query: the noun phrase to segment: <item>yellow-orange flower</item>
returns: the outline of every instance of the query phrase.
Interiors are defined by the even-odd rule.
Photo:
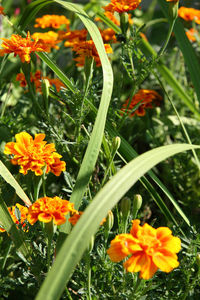
[[[51,31],[49,31],[44,33],[38,32],[36,32],[32,35],[31,36],[32,39],[44,43],[49,47],[49,52],[51,49],[52,48],[59,49],[59,47],[60,46],[56,45],[62,41],[58,39],[58,33]]]
[[[3,9],[4,11],[4,9],[1,5],[0,8],[0,15],[4,15]]]
[[[193,21],[193,20],[198,24],[200,24],[200,10],[194,9],[195,8],[180,7],[178,11],[178,13],[179,17],[180,17],[187,21]]]
[[[165,0],[168,2],[178,2],[180,0]]]
[[[196,40],[195,34],[196,36],[198,34],[197,30],[196,30],[193,28],[192,28],[188,30],[187,29],[186,34],[187,36],[190,41],[195,42]]]
[[[129,117],[133,117],[136,113],[139,116],[144,116],[146,112],[145,109],[152,108],[155,106],[153,105],[159,106],[162,99],[162,98],[157,92],[153,90],[141,89],[134,95],[131,101],[129,101],[129,99],[124,103],[122,108],[121,111],[127,111]],[[134,109],[136,107],[137,107],[135,110]],[[130,111],[134,110],[133,112]]]
[[[107,11],[113,12],[112,13],[116,12],[120,13],[127,12],[133,10],[134,10],[138,7],[141,2],[141,0],[112,0],[110,1],[112,2],[103,8]]]
[[[27,174],[28,170],[34,171],[36,175],[39,176],[43,174],[43,169],[46,165],[46,173],[51,172],[57,176],[59,176],[63,170],[64,172],[66,168],[65,162],[60,160],[62,156],[57,153],[54,144],[48,144],[44,139],[46,134],[36,134],[34,140],[31,135],[26,132],[22,132],[15,135],[16,142],[10,142],[5,145],[4,153],[12,156],[11,162],[12,164],[21,166],[19,172],[25,175]]]
[[[140,278],[146,279],[150,279],[158,269],[168,273],[175,268],[179,266],[178,258],[176,254],[180,251],[181,247],[181,242],[179,238],[172,236],[171,230],[167,227],[160,227],[156,229],[152,227],[146,223],[142,226],[139,225],[141,221],[137,220],[133,220],[131,229],[130,234],[121,234],[116,236],[114,240],[111,241],[111,245],[107,252],[113,262],[118,262],[128,257],[129,257],[124,263],[124,268],[129,272],[140,272]]]
[[[115,36],[115,31],[111,28],[106,28],[108,29],[100,30],[100,31],[102,38],[105,43],[111,42],[112,43],[116,43],[117,41],[116,34]]]
[[[88,35],[88,31],[85,29],[80,29],[82,30],[65,31],[58,31],[59,37],[62,40],[66,40],[66,42],[64,44],[65,47],[73,47],[74,43],[79,43],[85,41],[86,41],[87,35]]]
[[[73,226],[76,225],[76,224],[80,218],[83,213],[82,211],[74,211],[71,216],[68,220]]]
[[[53,79],[50,78],[46,76],[42,76],[41,71],[37,70],[34,75],[31,72],[30,77],[30,81],[34,83],[37,92],[43,93],[42,92],[42,87],[41,89],[42,81],[40,80],[45,79],[47,79],[49,82],[51,86],[55,86],[55,87],[58,92],[60,91],[62,87],[66,88],[64,84],[58,79],[57,78]],[[27,86],[27,82],[23,73],[18,73],[16,77],[16,80],[20,82],[20,86],[22,87],[26,87]]]
[[[68,30],[69,28],[70,21],[63,15],[44,15],[40,18],[36,18],[36,25],[35,23],[34,27],[47,28],[53,28],[58,29],[61,25],[65,25]]]
[[[10,39],[2,38],[4,42],[0,45],[5,49],[0,49],[0,56],[4,56],[5,54],[14,53],[14,56],[19,55],[20,58],[23,63],[25,62],[29,63],[30,61],[30,54],[33,52],[48,52],[49,49],[47,45],[36,40],[37,41],[32,41],[30,37],[30,33],[28,31],[26,39],[24,38],[19,35],[17,35],[13,34]]]
[[[21,224],[22,227],[25,231],[26,229],[26,225],[27,225],[25,221],[26,221],[28,212],[28,208],[17,203],[15,206],[9,207],[8,206],[8,210],[12,218],[14,223],[17,225]],[[1,225],[0,228],[0,232],[5,232],[5,230]],[[19,210],[19,216],[18,218],[17,214],[16,210]]]
[[[28,222],[32,225],[38,220],[42,222],[47,223],[51,221],[53,219],[54,224],[59,225],[64,224],[66,221],[65,215],[70,212],[75,210],[74,209],[74,204],[66,200],[64,200],[56,196],[55,198],[47,197],[39,198],[38,200],[29,207],[27,218]]]
[[[97,51],[94,43],[92,40],[88,40],[90,41],[87,41],[79,43],[74,43],[72,50],[76,52],[76,54],[78,57],[74,59],[77,63],[76,65],[79,66],[84,66],[85,62],[85,57],[90,57],[94,58],[97,67],[101,66],[101,62]],[[107,54],[108,53],[112,53],[112,49],[110,45],[108,44],[104,44],[104,46]]]

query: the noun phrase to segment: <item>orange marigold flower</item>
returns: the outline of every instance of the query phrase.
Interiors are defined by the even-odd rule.
[[[36,88],[36,91],[42,93],[42,91],[41,87],[42,83],[41,80],[43,79],[47,79],[49,82],[51,86],[55,86],[55,87],[58,92],[60,91],[62,87],[66,88],[66,87],[58,78],[52,79],[46,76],[45,77],[41,75],[41,71],[37,70],[35,74],[33,75],[31,72],[30,77],[30,81],[33,82]],[[27,85],[27,83],[25,77],[23,73],[18,73],[16,77],[16,80],[20,82],[20,86],[22,87],[26,87]]]
[[[1,5],[0,8],[0,15],[4,15],[3,9],[4,11],[4,9]]]
[[[65,32],[67,31],[60,31],[58,32],[59,36],[59,38],[67,41],[64,44],[65,47],[73,47],[74,42],[75,43],[79,43],[85,41],[86,41],[87,35],[88,35],[88,31],[86,29],[82,29],[80,30],[76,30]]]
[[[13,34],[10,39],[2,38],[5,41],[0,45],[5,49],[0,49],[0,56],[4,56],[7,53],[14,53],[14,56],[19,55],[20,58],[23,63],[25,62],[29,63],[30,61],[30,56],[31,52],[48,52],[48,46],[38,41],[32,41],[30,37],[30,33],[28,31],[26,39],[24,38],[19,35],[17,35]]]
[[[131,101],[129,99],[124,103],[122,108],[121,110],[122,112],[127,111],[128,115],[131,117],[132,117],[136,114],[139,116],[144,116],[146,112],[145,113],[145,109],[154,107],[154,105],[159,106],[162,99],[162,98],[157,92],[153,90],[141,89],[134,95]],[[130,111],[134,110],[133,112]]]
[[[59,176],[63,170],[64,172],[66,168],[65,162],[60,160],[62,156],[57,153],[54,144],[48,144],[44,139],[46,134],[36,134],[34,140],[31,135],[25,132],[22,132],[15,135],[16,142],[10,142],[5,145],[4,153],[12,156],[11,163],[15,165],[21,166],[19,172],[25,175],[27,174],[28,170],[35,172],[35,175],[39,176],[43,174],[43,169],[46,165],[46,173],[52,172],[57,176]]]
[[[22,228],[25,230],[26,230],[25,228],[27,225],[25,221],[26,221],[28,212],[28,208],[17,203],[15,206],[9,207],[8,206],[8,210],[12,218],[14,223],[17,225],[21,224]],[[0,228],[0,232],[5,232],[5,230],[1,225]],[[19,215],[17,211],[17,209],[19,211]]]
[[[186,34],[187,36],[190,41],[195,42],[196,41],[196,37],[194,37],[198,34],[197,30],[196,30],[193,28],[192,28],[188,30],[187,29]]]
[[[175,268],[179,266],[178,258],[176,254],[181,250],[181,242],[179,238],[172,236],[171,230],[167,227],[160,227],[156,229],[152,227],[146,223],[142,226],[139,225],[141,221],[137,220],[133,220],[131,229],[130,234],[121,234],[116,236],[114,240],[111,241],[111,245],[107,252],[113,262],[118,262],[126,258],[128,258],[124,263],[124,268],[129,272],[140,272],[140,278],[146,279],[150,279],[158,269],[168,273]]]
[[[200,10],[194,9],[195,8],[180,7],[178,11],[178,16],[182,18],[187,21],[193,21],[193,20],[198,24],[200,24]]]
[[[168,2],[178,2],[180,0],[165,0]]]
[[[77,63],[76,65],[79,66],[84,66],[85,62],[85,57],[93,57],[96,63],[97,68],[98,67],[101,66],[101,62],[97,51],[94,43],[92,40],[88,40],[90,41],[87,41],[79,43],[74,43],[72,50],[73,51],[75,51],[78,57],[74,59]],[[106,52],[107,53],[112,53],[112,49],[110,45],[108,44],[104,44]]]
[[[54,224],[59,225],[64,224],[66,221],[65,215],[70,212],[75,210],[74,209],[74,204],[66,200],[64,200],[56,196],[55,198],[47,197],[39,198],[38,200],[29,207],[27,218],[28,222],[32,225],[38,220],[42,222],[47,223],[51,221],[53,219]]]
[[[107,11],[113,12],[112,13],[116,12],[120,13],[127,12],[133,10],[134,10],[138,7],[141,2],[141,0],[112,0],[110,1],[112,2],[103,8]]]
[[[36,18],[36,25],[35,23],[34,27],[47,28],[49,27],[57,29],[62,25],[66,25],[66,28],[69,29],[69,25],[70,23],[69,19],[68,19],[63,15],[44,15],[40,18]]]
[[[68,220],[73,226],[76,225],[76,224],[80,218],[83,213],[82,211],[74,211],[72,214],[72,215]]]
[[[100,31],[102,38],[105,43],[109,42],[116,43],[117,41],[116,34],[115,36],[115,31],[111,28],[106,28],[108,29],[100,30]]]
[[[40,42],[45,43],[49,48],[49,52],[51,49],[52,48],[58,49],[60,48],[56,45],[62,41],[58,39],[58,33],[51,31],[49,31],[44,33],[36,32],[32,35],[31,36],[33,40],[38,40]]]

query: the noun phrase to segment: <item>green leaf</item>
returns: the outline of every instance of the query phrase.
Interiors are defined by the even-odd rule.
[[[16,193],[27,206],[30,206],[32,204],[28,197],[18,183],[15,179],[10,172],[2,162],[1,160],[0,163],[0,174],[8,184],[9,184],[15,189]]]
[[[68,237],[65,241],[60,251],[37,296],[36,300],[50,299],[54,300],[59,299],[64,289],[66,284],[70,278],[75,267],[81,258],[86,248],[90,241],[91,236],[94,235],[98,228],[101,221],[106,215],[109,209],[112,209],[121,198],[131,187],[142,176],[149,170],[164,159],[183,151],[200,148],[200,146],[196,146],[185,144],[176,144],[160,147],[149,151],[137,157],[125,166],[100,190],[79,220]]]

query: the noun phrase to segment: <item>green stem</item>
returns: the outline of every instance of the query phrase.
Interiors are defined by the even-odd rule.
[[[0,117],[3,118],[7,104],[10,96],[10,94],[12,83],[10,83],[8,89],[8,90],[4,103],[3,102],[2,107],[1,116]]]
[[[192,144],[191,140],[183,123],[173,102],[165,88],[162,82],[156,73],[153,70],[153,73],[155,77],[158,81],[161,87],[166,95],[172,106],[179,121],[182,128],[184,134],[188,143],[192,145]],[[200,173],[200,162],[198,158],[195,150],[193,149],[192,148],[192,152],[196,162],[197,166],[199,170]]]
[[[170,22],[170,26],[168,32],[167,37],[165,41],[165,42],[161,48],[158,53],[158,57],[162,56],[169,42],[174,26],[176,19],[174,19],[174,20]]]
[[[47,269],[49,272],[50,267],[51,255],[51,250],[53,237],[54,229],[53,220],[49,221],[51,222],[45,223],[44,229],[46,233],[47,237]]]
[[[9,240],[9,244],[6,250],[2,264],[1,269],[2,272],[4,268],[8,258],[8,256],[12,247],[12,240]]]

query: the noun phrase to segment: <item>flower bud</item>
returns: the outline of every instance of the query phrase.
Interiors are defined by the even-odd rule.
[[[120,208],[122,215],[123,218],[125,219],[129,216],[130,212],[131,204],[131,200],[127,197],[125,197],[121,200],[120,204]]]
[[[110,210],[109,210],[106,220],[105,225],[104,225],[107,231],[110,231],[112,229],[114,222],[114,216],[112,211]]]
[[[89,253],[93,250],[94,244],[94,234],[91,238],[90,242],[87,248],[87,249]]]
[[[169,18],[171,22],[172,22],[177,19],[178,15],[178,11],[179,1],[173,0],[175,1],[170,1],[169,6]]]
[[[112,142],[114,150],[117,151],[119,149],[121,142],[121,138],[117,136],[114,138],[113,138]]]
[[[198,253],[196,257],[196,261],[199,268],[200,268],[200,253]]]
[[[140,194],[136,194],[135,196],[134,194],[133,205],[133,218],[134,220],[137,216],[137,214],[142,205],[142,196]]]

